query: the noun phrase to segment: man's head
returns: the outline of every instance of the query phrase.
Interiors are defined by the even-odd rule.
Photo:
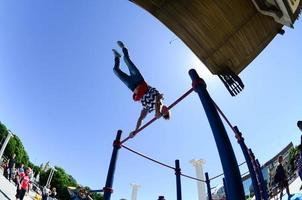
[[[86,192],[85,188],[80,188],[78,192],[78,196],[82,199],[84,199],[86,196]]]
[[[302,121],[298,121],[297,124],[298,128],[302,131]]]
[[[278,158],[278,162],[281,164],[283,161],[283,156],[281,154]]]
[[[133,100],[135,101],[139,101],[148,90],[148,86],[146,82],[143,82],[141,83],[134,89],[133,94]]]
[[[167,106],[163,105],[162,104],[161,111],[160,112],[162,116],[164,119],[169,120],[171,115],[171,114]]]
[[[32,171],[30,167],[28,167],[25,172],[26,172],[27,175],[29,175]]]

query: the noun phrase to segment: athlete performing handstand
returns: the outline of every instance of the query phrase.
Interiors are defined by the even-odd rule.
[[[161,115],[164,119],[170,119],[170,112],[167,106],[163,105],[163,94],[159,93],[159,92],[156,88],[152,87],[146,83],[143,77],[137,68],[130,59],[127,48],[125,46],[120,40],[116,43],[122,48],[124,61],[129,69],[130,75],[129,75],[120,70],[120,62],[121,54],[116,50],[112,48],[115,58],[115,64],[113,70],[116,75],[133,93],[133,101],[140,101],[144,109],[142,109],[136,125],[135,130],[131,132],[129,136],[133,138],[136,132],[140,127],[144,118],[146,117],[148,113],[155,111],[155,117],[160,119]]]

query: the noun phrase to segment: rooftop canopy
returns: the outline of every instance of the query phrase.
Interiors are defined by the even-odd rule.
[[[145,9],[163,23],[181,39],[196,55],[207,67],[213,74],[223,74],[231,72],[237,75],[265,48],[278,33],[282,33],[282,25],[292,26],[299,13],[301,8],[301,4],[300,0],[285,1],[279,0],[272,1],[268,0],[172,0],[129,0]]]

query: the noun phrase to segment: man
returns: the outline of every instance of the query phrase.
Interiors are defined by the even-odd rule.
[[[31,168],[28,167],[25,171],[26,172],[22,174],[21,177],[21,181],[19,187],[20,187],[20,191],[19,196],[20,200],[24,200],[23,199],[26,193],[29,189],[30,182],[30,178],[29,177],[31,172]]]
[[[10,182],[11,178],[13,178],[13,174],[15,170],[15,166],[16,160],[15,159],[16,155],[14,153],[12,157],[9,161],[8,164],[9,173],[9,177],[8,178]]]
[[[47,200],[49,196],[50,190],[50,185],[46,185],[43,187],[42,196],[42,200]]]
[[[124,56],[124,60],[129,70],[130,74],[129,75],[120,70],[120,59],[121,55],[114,48],[113,51],[115,58],[115,64],[113,70],[116,75],[133,93],[133,101],[140,101],[143,107],[139,117],[136,124],[135,130],[130,133],[130,137],[134,137],[137,131],[140,127],[144,118],[146,117],[148,113],[155,111],[155,117],[158,118],[162,117],[167,120],[170,119],[170,113],[168,107],[164,105],[162,101],[163,99],[163,94],[160,94],[156,88],[152,87],[146,83],[143,77],[140,72],[130,59],[127,48],[125,46],[121,41],[116,42],[122,49]]]
[[[76,193],[76,188],[72,187],[67,187],[67,190],[71,197],[71,200],[93,200],[85,188],[81,187],[79,188],[77,192]]]
[[[18,173],[20,176],[23,172],[24,174],[24,165],[25,164],[21,163],[19,168],[18,169]]]
[[[302,121],[298,121],[297,124],[297,125],[301,132],[302,130]]]
[[[299,146],[298,144],[298,148],[299,152],[296,164],[298,170],[298,174],[300,178],[301,182],[302,180],[302,145],[300,144]],[[300,191],[302,188],[302,184],[300,187]]]
[[[278,186],[280,191],[280,200],[282,199],[283,193],[283,189],[285,188],[289,198],[290,197],[293,196],[290,193],[289,189],[287,173],[284,168],[282,164],[283,160],[283,156],[281,154],[278,158],[279,165],[278,165],[276,169],[276,173],[274,179],[277,184],[278,182]]]

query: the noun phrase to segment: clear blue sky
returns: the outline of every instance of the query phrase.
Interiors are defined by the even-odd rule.
[[[112,142],[118,129],[122,129],[125,137],[133,129],[141,107],[131,99],[131,93],[112,73],[113,61],[112,48],[118,48],[115,41],[122,40],[128,47],[132,58],[151,85],[156,87],[165,94],[165,101],[169,104],[190,88],[191,82],[187,72],[191,67],[195,67],[207,83],[209,92],[234,125],[238,126],[243,133],[247,143],[254,151],[261,163],[265,162],[291,141],[295,144],[299,143],[300,134],[296,126],[296,121],[302,118],[301,94],[302,76],[301,60],[302,44],[302,24],[299,20],[293,29],[285,28],[286,32],[283,36],[278,35],[273,41],[240,75],[246,86],[243,92],[237,97],[231,97],[218,78],[210,74],[189,49],[179,40],[171,41],[177,37],[148,13],[137,6],[125,0],[100,1],[92,0],[65,1],[61,0],[44,1],[36,0],[22,1],[12,0],[8,1],[0,0],[0,120],[21,139],[31,159],[35,164],[50,161],[52,165],[61,166],[80,183],[96,189],[104,186],[112,148]],[[222,173],[222,169],[213,137],[203,109],[197,96],[194,93],[173,109],[172,118],[169,122],[159,120],[134,139],[128,142],[128,146],[170,165],[174,165],[174,159],[180,159],[182,172],[194,176],[195,172],[189,160],[202,158],[206,160],[205,170],[212,176]],[[119,155],[114,184],[113,200],[131,197],[130,182],[142,185],[137,196],[142,200],[156,199],[158,195],[165,195],[167,199],[175,199],[175,181],[174,172],[154,164],[122,149]],[[197,199],[196,182],[183,178],[183,199]],[[229,130],[229,135],[239,163],[243,161],[243,156],[233,135]],[[243,167],[242,174],[247,170]]]

